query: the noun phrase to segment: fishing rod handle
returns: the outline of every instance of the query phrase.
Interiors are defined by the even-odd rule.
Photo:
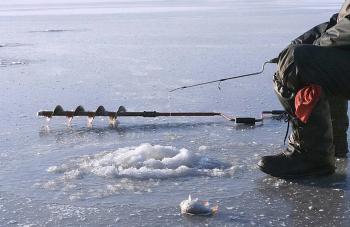
[[[268,63],[272,63],[277,64],[279,60],[279,58],[277,57],[275,58],[274,58],[268,61]]]

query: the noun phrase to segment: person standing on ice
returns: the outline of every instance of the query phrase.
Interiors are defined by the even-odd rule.
[[[347,113],[348,105],[347,101],[350,97],[350,0],[346,0],[339,13],[332,16],[329,22],[318,25],[296,39],[285,49],[281,52],[278,58],[278,68],[273,78],[275,92],[288,114],[289,121],[292,125],[292,132],[288,139],[288,145],[283,153],[262,157],[258,164],[259,168],[264,172],[276,177],[289,178],[332,174],[335,170],[335,157],[345,158],[348,152],[347,131],[349,124]]]

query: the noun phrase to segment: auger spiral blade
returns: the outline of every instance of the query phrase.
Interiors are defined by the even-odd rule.
[[[73,114],[75,116],[84,116],[82,115],[85,111],[86,110],[82,107],[84,106],[79,105],[75,110]]]

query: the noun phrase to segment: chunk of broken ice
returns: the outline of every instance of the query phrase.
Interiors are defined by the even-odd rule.
[[[189,195],[188,199],[181,202],[180,205],[181,213],[184,214],[191,215],[195,215],[208,216],[216,214],[218,210],[218,205],[211,207],[210,206],[208,201],[202,201],[198,200],[198,198],[192,200],[191,197],[191,195]]]

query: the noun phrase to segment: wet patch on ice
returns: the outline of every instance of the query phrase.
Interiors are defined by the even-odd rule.
[[[94,214],[99,212],[99,208],[86,208],[68,205],[54,204],[48,204],[46,206],[49,212],[52,216],[56,216],[54,218],[59,220],[66,219],[74,219],[80,221],[84,221],[90,216]]]
[[[126,178],[122,178],[117,180],[113,180],[108,182],[104,181],[99,181],[95,184],[84,184],[84,182],[74,181],[68,181],[63,178],[57,178],[59,179],[51,180],[46,182],[36,183],[33,185],[34,187],[51,191],[60,191],[64,193],[70,201],[84,200],[92,198],[103,198],[119,194],[132,193],[136,195],[141,194],[149,193],[153,192],[153,188],[159,186],[161,182],[157,179],[141,180],[135,180]]]
[[[275,178],[273,177],[266,177],[263,181],[265,184],[276,188],[284,187],[288,187],[288,186],[293,183],[284,179]]]
[[[18,59],[0,59],[0,67],[6,67],[20,65],[25,65],[29,64],[29,61],[28,60]]]
[[[30,44],[16,43],[0,43],[0,48],[7,47],[15,47],[26,46]]]
[[[85,31],[82,29],[48,29],[44,30],[33,30],[28,32],[35,33],[55,33],[70,32],[74,32]]]
[[[146,143],[136,147],[129,147],[121,148],[115,151],[109,152],[105,152],[90,156],[84,156],[59,166],[52,166],[47,169],[48,172],[63,174],[63,178],[66,180],[81,179],[88,175],[93,175],[106,178],[121,178],[144,179],[162,179],[178,177],[199,176],[219,177],[224,176],[229,176],[233,174],[234,168],[231,164],[222,162],[190,151],[184,148],[180,149],[170,146],[153,145]]]

